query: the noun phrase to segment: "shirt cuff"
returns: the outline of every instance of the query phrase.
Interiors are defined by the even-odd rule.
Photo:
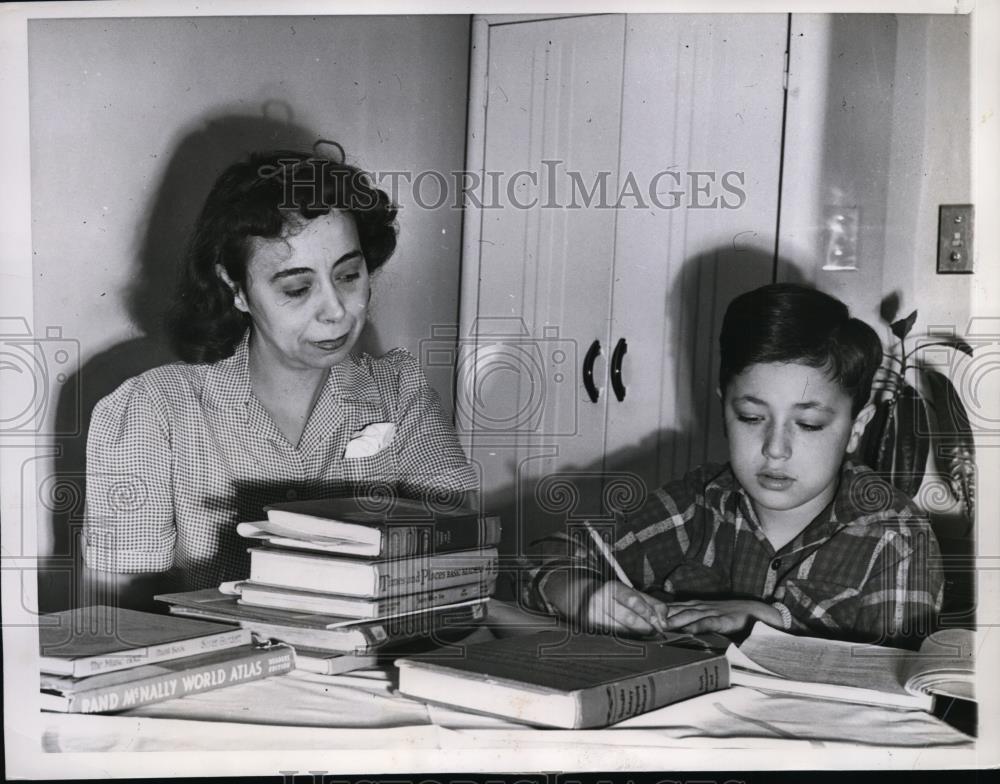
[[[580,565],[571,565],[559,564],[557,565],[544,565],[535,579],[534,585],[536,594],[541,601],[546,612],[558,616],[563,615],[549,600],[546,589],[547,584],[556,572],[562,573],[567,581],[567,590],[575,592],[581,591],[583,582],[593,580],[600,584],[604,578],[599,572]]]
[[[792,629],[793,624],[790,611],[784,603],[778,602],[774,602],[771,606],[778,611],[781,616],[783,629],[788,630]]]

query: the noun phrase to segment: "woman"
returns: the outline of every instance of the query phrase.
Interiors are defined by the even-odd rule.
[[[413,496],[475,490],[477,480],[414,357],[398,348],[380,358],[351,354],[367,321],[370,275],[386,262],[396,246],[395,207],[353,166],[300,153],[282,151],[256,155],[227,169],[217,180],[201,212],[182,274],[170,328],[182,362],[156,368],[127,381],[95,407],[88,438],[88,485],[85,558],[90,569],[127,574],[173,571],[184,588],[199,588],[248,577],[248,555],[234,528],[238,522],[262,518],[264,505],[289,499],[372,492]]]

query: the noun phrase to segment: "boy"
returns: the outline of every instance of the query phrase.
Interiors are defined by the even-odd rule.
[[[941,604],[941,571],[930,566],[940,555],[931,528],[914,504],[871,470],[848,461],[875,409],[869,402],[873,378],[882,360],[881,342],[866,323],[850,317],[845,304],[817,290],[777,283],[738,296],[726,311],[720,336],[720,394],[730,458],[728,465],[705,465],[655,491],[636,514],[618,521],[609,547],[635,589],[615,579],[605,580],[607,565],[593,548],[579,548],[566,559],[546,562],[535,574],[531,588],[533,603],[595,629],[643,634],[665,631],[740,633],[756,620],[797,633],[898,644],[928,634]],[[678,599],[664,602],[650,592]]]

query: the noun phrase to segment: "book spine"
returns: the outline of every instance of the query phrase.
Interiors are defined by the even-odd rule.
[[[729,665],[724,659],[720,658],[704,662],[696,662],[580,691],[577,695],[578,705],[577,709],[578,721],[574,728],[602,727],[617,723],[629,718],[685,699],[729,687]]]
[[[380,558],[397,558],[414,556],[437,552],[447,552],[496,546],[500,541],[500,528],[499,517],[478,517],[442,518],[432,523],[419,524],[387,523],[383,529],[383,546]]]
[[[364,655],[386,647],[399,645],[415,640],[440,637],[442,643],[454,639],[454,635],[480,623],[485,616],[485,605],[479,604],[450,611],[420,613],[389,618],[374,624],[368,624],[359,627],[365,638],[366,644],[353,650],[353,655]]]
[[[131,668],[138,665],[150,664],[202,653],[236,647],[251,642],[246,630],[235,628],[233,630],[205,637],[182,640],[151,646],[124,654],[90,657],[74,660],[71,675],[76,678]]]
[[[449,588],[435,589],[425,592],[380,599],[374,605],[374,614],[370,617],[377,618],[430,609],[435,607],[490,596],[495,588],[496,579],[495,575]]]
[[[386,562],[379,564],[376,570],[375,598],[443,589],[480,580],[487,581],[494,578],[497,572],[497,558],[495,553],[488,555],[470,555],[468,560],[457,560],[451,563],[442,564],[423,558],[412,561]]]
[[[290,671],[294,665],[292,648],[279,647],[255,651],[244,657],[205,665],[186,671],[166,673],[135,682],[119,684],[70,695],[65,711],[75,713],[101,713],[125,710],[166,700],[212,690],[244,682],[249,682]]]

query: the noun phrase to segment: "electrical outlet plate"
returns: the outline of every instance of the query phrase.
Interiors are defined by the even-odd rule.
[[[974,217],[973,205],[941,205],[939,212],[939,226],[937,264],[938,274],[973,273],[973,239]]]

